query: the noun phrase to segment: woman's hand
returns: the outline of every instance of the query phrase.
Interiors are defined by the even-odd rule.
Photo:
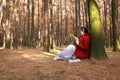
[[[76,41],[77,46],[79,43],[79,39],[78,38],[75,39]]]
[[[79,40],[77,36],[76,38],[73,34],[70,34],[70,35],[75,41],[77,45],[79,44]]]

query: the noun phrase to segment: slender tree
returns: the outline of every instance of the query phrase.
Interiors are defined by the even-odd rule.
[[[15,29],[14,32],[15,32],[14,35],[15,36],[14,43],[14,47],[17,48],[18,48],[19,44],[20,39],[19,41],[20,33],[20,18],[21,20],[20,15],[20,6],[19,8],[20,4],[20,1],[16,1],[16,6],[15,10],[16,10],[14,24]],[[14,1],[14,3],[15,3],[15,2]],[[13,28],[13,27],[12,26],[12,28]]]
[[[76,22],[75,35],[76,36],[78,36],[78,33],[77,35],[78,31],[78,25],[79,27],[78,22],[79,24],[78,19],[78,0],[75,0],[75,17],[76,21],[74,22]]]
[[[27,40],[26,38],[27,42],[27,47],[31,47],[30,40],[30,0],[28,0],[27,4],[28,2],[27,6],[28,10],[28,16],[27,29]]]
[[[84,4],[85,12],[85,16],[86,20],[85,18],[86,22],[86,27],[88,28],[89,27],[89,23],[88,14],[88,9],[87,5],[88,5],[86,1],[87,0],[84,0]]]
[[[36,46],[34,45],[35,43],[35,38],[34,33],[35,35],[34,26],[34,0],[32,0],[32,21],[31,34],[31,46]]]
[[[67,4],[66,0],[65,1],[65,45],[68,45],[68,15]]]
[[[41,36],[41,30],[40,32],[41,27],[39,26],[41,26],[40,22],[41,24],[40,19],[40,0],[38,0],[38,47],[40,47],[41,43],[40,42],[41,38],[40,40]]]
[[[5,43],[6,41],[5,46],[6,48],[10,48],[10,27],[11,29],[10,23],[10,19],[11,9],[10,11],[11,7],[11,4],[10,6],[11,1],[6,1],[6,7],[3,8],[5,9],[3,14],[4,18],[4,25],[5,23],[4,27],[5,35],[5,41],[6,39]]]
[[[59,44],[61,47],[62,43],[62,0],[59,0],[59,20],[58,24],[59,28]]]
[[[90,24],[90,28],[91,42],[91,47],[90,51],[91,49],[90,53],[91,55],[90,56],[91,58],[102,59],[106,59],[107,57],[104,47],[104,43],[103,38],[101,25],[99,12],[98,7],[98,3],[97,5],[98,1],[99,0],[87,0],[88,4],[89,15],[89,19],[90,23],[88,24]]]
[[[49,41],[48,37],[49,39],[48,34],[48,15],[47,17],[48,13],[47,15],[48,11],[48,0],[44,0],[44,51],[49,52],[49,43],[48,39]]]
[[[50,34],[51,40],[50,44],[51,42],[50,47],[53,49],[55,49],[55,45],[54,36],[54,31],[53,26],[54,28],[53,21],[53,9],[52,0],[48,1],[50,2],[50,25],[51,23],[50,28]]]
[[[118,51],[119,50],[118,46],[119,48],[119,38],[117,29],[118,27],[118,23],[117,19],[118,21],[117,16],[117,6],[118,0],[112,0],[112,22],[113,36],[113,51]],[[117,42],[118,42],[118,43],[117,44]]]
[[[1,1],[0,5],[2,9],[0,12],[0,26],[4,25],[3,24],[3,23],[4,17],[3,19],[5,11],[4,8],[6,6],[5,3],[4,3]],[[0,34],[1,34],[1,38],[0,43],[3,43],[1,44],[0,45],[2,45],[2,47],[0,47],[0,49],[4,49],[5,47],[6,42],[5,41],[5,35],[4,28],[2,27],[0,27],[1,31],[2,30]]]

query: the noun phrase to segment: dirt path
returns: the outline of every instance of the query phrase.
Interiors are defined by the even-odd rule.
[[[105,61],[100,60],[96,60],[90,59],[92,60],[86,60],[75,63],[70,63],[67,61],[54,61],[53,58],[55,56],[55,52],[47,53],[41,51],[43,50],[39,49],[21,49],[17,50],[0,50],[0,80],[120,80],[120,53],[110,52],[112,51],[107,52],[109,59],[110,60],[103,60]]]

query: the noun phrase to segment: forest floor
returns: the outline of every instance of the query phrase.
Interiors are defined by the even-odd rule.
[[[109,58],[108,60],[102,60],[90,59],[79,61],[81,62],[70,63],[67,61],[54,61],[53,58],[59,51],[63,49],[59,49],[55,51],[50,50],[52,51],[50,53],[42,52],[42,49],[38,48],[40,49],[26,49],[10,50],[8,49],[4,50],[0,50],[0,80],[120,80],[120,52],[112,52],[111,49],[107,49],[106,51]]]

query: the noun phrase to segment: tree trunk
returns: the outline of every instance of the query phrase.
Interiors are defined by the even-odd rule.
[[[48,0],[44,0],[44,18],[45,16],[44,23],[45,27],[44,28],[44,51],[49,52],[49,44],[48,37],[49,39],[48,34],[48,19],[47,15],[48,9]]]
[[[76,21],[75,20],[76,24],[76,27],[75,30],[76,28],[75,32],[75,36],[78,36],[78,25],[79,27],[78,22],[78,0],[75,0],[75,15],[76,13],[75,17]]]
[[[38,37],[37,35],[38,39],[38,44],[37,44],[39,48],[41,44],[40,42],[42,41],[40,41],[41,39],[41,34],[40,27],[41,29],[40,25],[41,21],[40,23],[40,0],[38,0]]]
[[[27,47],[31,48],[29,47],[31,47],[30,40],[30,0],[28,0],[28,6],[27,4],[28,10],[28,18],[27,22],[28,20],[27,25],[27,39],[26,37],[27,43]]]
[[[119,43],[119,39],[117,38],[119,38],[117,34],[118,34],[117,27],[118,29],[118,24],[117,26],[118,22],[117,19],[118,21],[117,16],[117,6],[118,0],[112,0],[112,21],[113,35],[113,51],[118,51],[118,49],[119,45],[118,47]],[[118,42],[118,45],[117,43]]]
[[[52,1],[50,1],[50,6],[51,4],[50,9],[50,22],[51,26],[50,24],[51,29],[50,32],[51,36],[50,34],[51,40],[51,47],[50,45],[51,49],[55,49],[55,45],[54,36],[54,31],[53,26],[54,28],[53,21],[53,10]]]
[[[68,45],[68,15],[67,4],[66,0],[65,1],[65,34],[64,38],[65,36],[65,42],[64,40],[65,45]]]
[[[59,0],[58,11],[59,9],[58,13],[59,11],[58,16],[58,36],[57,34],[58,38],[58,45],[61,46],[62,42],[62,7],[61,0]]]
[[[32,22],[31,35],[31,46],[34,47],[35,47],[35,36],[34,23],[34,0],[32,0]]]
[[[89,27],[89,23],[88,14],[88,9],[87,5],[88,5],[86,1],[87,0],[85,0],[84,4],[85,12],[86,20],[85,18],[86,22],[85,20],[86,24],[87,29]]]
[[[103,38],[101,25],[99,12],[97,2],[99,1],[97,0],[87,0],[88,2],[89,17],[90,24],[90,28],[91,42],[90,56],[91,58],[102,59],[106,59],[107,57],[104,47],[104,43]]]

